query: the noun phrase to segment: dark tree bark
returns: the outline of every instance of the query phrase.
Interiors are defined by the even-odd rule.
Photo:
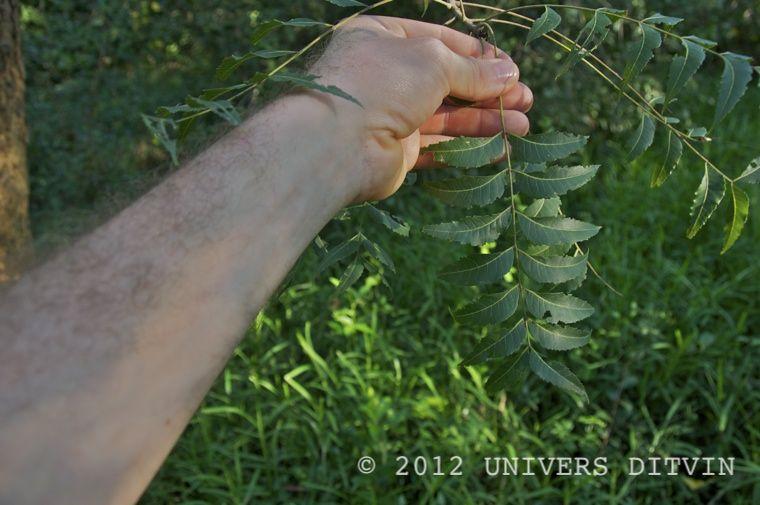
[[[20,0],[0,0],[0,283],[13,279],[17,275],[22,256],[29,244],[30,236],[28,209],[29,186],[26,159],[26,145],[27,135],[24,106],[24,72],[22,60],[20,28]]]

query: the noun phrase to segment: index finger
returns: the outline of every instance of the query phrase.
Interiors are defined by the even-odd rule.
[[[368,16],[376,21],[395,34],[407,38],[433,37],[440,40],[450,49],[458,55],[478,58],[482,56],[492,59],[494,52],[494,46],[486,41],[479,39],[445,26],[408,19],[383,16]],[[496,53],[500,59],[511,59],[507,53],[496,47]]]

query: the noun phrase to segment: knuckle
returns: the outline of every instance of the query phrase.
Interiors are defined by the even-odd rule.
[[[423,37],[418,39],[418,43],[421,47],[422,51],[435,59],[441,60],[447,57],[448,49],[441,40],[433,37]]]

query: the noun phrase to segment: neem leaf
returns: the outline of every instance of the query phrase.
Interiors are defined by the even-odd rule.
[[[713,48],[717,46],[717,42],[707,39],[692,35],[683,37],[683,39],[696,43],[704,47],[709,49]]]
[[[356,0],[325,0],[334,5],[341,7],[366,7],[366,4],[363,3]]]
[[[558,244],[568,244],[585,240],[592,237],[598,233],[600,227],[592,224],[570,218],[564,218],[558,217],[533,219],[518,212],[518,221],[521,229],[527,239],[534,243],[547,245]]]
[[[694,220],[692,225],[687,232],[688,238],[692,239],[709,219],[721,202],[725,193],[725,182],[721,175],[705,163],[705,171],[701,182],[696,191],[690,214]]]
[[[560,293],[538,293],[529,289],[525,289],[525,303],[528,310],[537,318],[543,318],[548,311],[552,316],[546,319],[551,323],[573,323],[590,317],[594,311],[593,307],[585,301],[578,298],[572,295]]]
[[[526,45],[534,40],[555,29],[561,22],[561,18],[559,14],[548,6],[546,6],[543,14],[533,22],[532,26],[527,36]]]
[[[541,283],[552,283],[556,284],[576,278],[584,273],[587,267],[587,254],[576,256],[566,256],[539,258],[533,257],[522,251],[518,251],[518,256],[520,264],[523,268],[525,273],[534,280]]]
[[[395,265],[390,255],[375,242],[365,237],[364,236],[362,242],[366,251],[375,258],[381,263],[388,267],[392,272],[395,272]]]
[[[253,45],[257,44],[260,40],[264,38],[268,33],[282,25],[282,22],[277,20],[270,20],[263,23],[258,24],[251,35],[250,42]]]
[[[294,18],[287,21],[281,21],[280,23],[285,26],[303,27],[314,26],[330,26],[330,24],[328,23],[307,18]]]
[[[586,331],[582,331],[572,327],[553,325],[531,321],[527,323],[530,335],[546,349],[559,351],[570,350],[585,345],[590,340],[590,332]]]
[[[646,151],[651,145],[653,141],[655,130],[655,124],[648,114],[644,113],[638,128],[629,142],[629,156],[631,159],[635,159]]]
[[[523,137],[510,136],[511,151],[510,155],[514,161],[533,163],[541,163],[554,161],[573,153],[580,149],[587,141],[589,137],[560,132],[549,132]]]
[[[650,187],[660,187],[664,182],[675,169],[681,157],[683,148],[682,143],[678,137],[672,130],[667,130],[667,146],[665,156],[662,163],[652,174],[650,181]]]
[[[499,281],[507,274],[513,265],[514,257],[514,248],[509,248],[499,252],[487,254],[477,254],[466,257],[444,268],[439,274],[442,279],[451,283],[464,285],[481,284]]]
[[[337,296],[354,284],[361,276],[365,268],[358,257],[346,268],[340,279],[338,286],[335,292],[335,296]]]
[[[507,357],[515,352],[521,347],[525,340],[526,332],[526,323],[521,319],[510,329],[503,334],[490,336],[481,340],[475,348],[461,363],[462,366],[468,366],[478,364],[490,359]]]
[[[458,221],[425,226],[422,231],[427,234],[438,238],[470,245],[480,245],[486,242],[494,240],[506,229],[509,227],[511,220],[511,208],[508,208],[496,214],[466,217]]]
[[[719,92],[713,124],[713,128],[729,113],[744,94],[752,77],[752,68],[749,57],[729,52],[723,52],[720,56],[723,61],[724,65],[723,73],[721,79]]]
[[[705,60],[705,52],[702,46],[685,38],[682,42],[684,49],[684,56],[677,55],[673,58],[669,70],[665,103],[669,103],[682,89],[687,82],[697,71]]]
[[[361,244],[362,243],[363,235],[357,234],[343,242],[328,250],[328,251],[322,258],[316,269],[319,274],[327,268],[356,252]]]
[[[527,173],[515,171],[516,177],[516,184],[519,191],[534,197],[546,198],[558,195],[563,195],[569,191],[580,187],[593,178],[600,165],[592,165],[590,166],[566,166],[550,167],[543,172]]]
[[[367,203],[365,206],[369,211],[370,215],[377,221],[396,234],[406,237],[409,235],[410,229],[409,225],[386,211],[378,208],[371,204]]]
[[[671,27],[683,21],[683,18],[668,16],[658,13],[653,15],[642,20],[644,23],[653,24],[659,24]]]
[[[421,152],[432,152],[435,160],[453,167],[464,168],[474,168],[490,164],[502,158],[505,154],[504,143],[501,133],[489,137],[460,137],[447,141],[436,143],[423,148]]]
[[[431,181],[426,182],[424,186],[428,191],[441,200],[449,204],[463,207],[480,206],[490,203],[502,196],[505,190],[507,180],[505,171],[501,171],[495,174],[484,176],[463,176],[456,178]]]
[[[559,214],[561,203],[560,198],[556,196],[549,198],[540,198],[533,201],[523,212],[526,216],[535,218],[550,217],[555,217]]]
[[[720,254],[722,254],[728,251],[734,244],[741,234],[749,213],[749,200],[745,192],[734,183],[730,184],[732,200],[732,218],[727,230],[726,238]]]
[[[531,351],[529,357],[529,365],[531,370],[541,379],[552,384],[565,391],[579,395],[588,403],[588,396],[583,385],[577,377],[564,365],[558,362],[545,362],[541,356],[534,351]]]
[[[492,393],[501,389],[515,389],[523,383],[529,371],[528,364],[528,354],[524,352],[509,357],[493,371],[486,382],[485,387],[487,391]]]
[[[282,72],[270,77],[270,80],[277,82],[284,82],[334,95],[352,102],[362,107],[362,104],[352,96],[334,85],[321,85],[315,81],[321,77],[308,74],[294,74]]]
[[[756,184],[760,183],[760,156],[752,160],[742,174],[735,180],[752,184]]]
[[[232,124],[237,125],[241,123],[241,118],[234,105],[228,100],[207,100],[197,97],[192,97],[188,99],[188,104],[192,107],[200,109],[206,108],[206,109]]]
[[[459,322],[465,324],[476,324],[481,325],[496,324],[506,320],[513,315],[517,308],[519,299],[519,287],[516,285],[506,291],[499,293],[482,295],[475,301],[454,313],[454,318]]]
[[[141,116],[144,123],[151,133],[168,152],[174,165],[178,165],[177,144],[176,139],[172,138],[169,132],[170,129],[177,129],[177,124],[172,118],[150,116],[143,114]]]
[[[606,9],[597,9],[594,13],[593,17],[586,23],[579,33],[575,40],[571,50],[557,74],[555,79],[561,76],[573,67],[588,53],[592,52],[603,42],[607,35],[612,21],[604,13]],[[613,12],[611,9],[606,12]]]
[[[624,81],[629,81],[638,75],[652,58],[654,49],[661,47],[662,39],[660,33],[655,29],[645,24],[641,24],[642,35],[639,40],[633,41],[626,46],[625,57],[627,64],[624,71]]]

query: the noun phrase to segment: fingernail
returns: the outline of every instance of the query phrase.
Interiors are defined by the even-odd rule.
[[[489,61],[488,66],[489,77],[499,83],[506,83],[510,81],[517,81],[519,77],[519,70],[516,64],[512,60],[495,59]]]

